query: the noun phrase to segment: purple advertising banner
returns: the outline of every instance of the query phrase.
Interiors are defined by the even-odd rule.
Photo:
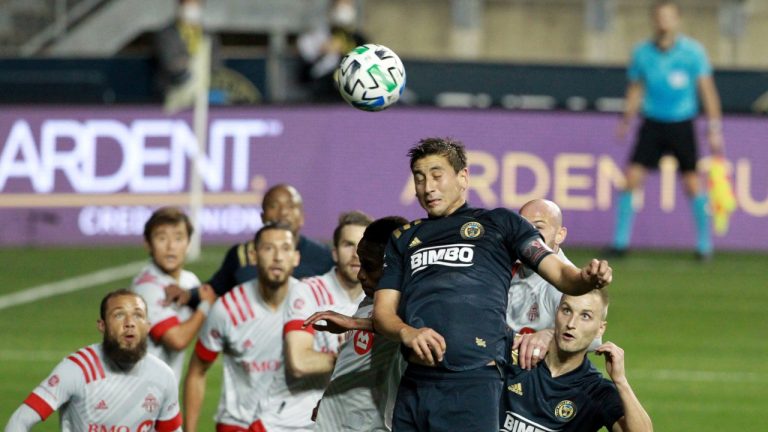
[[[415,200],[406,151],[422,137],[451,136],[464,141],[470,153],[470,204],[485,207],[505,207],[515,210],[531,198],[549,197],[562,207],[570,245],[601,246],[610,242],[616,193],[623,181],[622,170],[630,149],[629,142],[619,142],[615,136],[616,115],[586,113],[416,109],[396,107],[380,113],[361,112],[345,106],[328,107],[252,108],[219,108],[211,110],[207,147],[196,163],[205,189],[205,208],[198,223],[206,243],[236,242],[250,237],[260,225],[260,202],[265,189],[280,182],[294,184],[304,197],[306,217],[304,234],[322,240],[329,239],[340,212],[358,208],[376,217],[397,214],[413,219],[424,215]],[[189,114],[168,117],[155,107],[75,108],[5,107],[0,114],[0,245],[139,243],[144,222],[153,209],[163,205],[188,206],[189,179],[197,149]],[[768,122],[757,117],[729,117],[723,124],[738,204],[728,234],[714,238],[717,248],[768,250],[764,232],[768,232]],[[688,202],[679,184],[673,160],[664,160],[658,173],[649,177],[644,193],[636,197],[637,214],[632,245],[639,247],[691,248],[694,242],[694,230]],[[709,161],[703,145],[699,169],[704,175]]]

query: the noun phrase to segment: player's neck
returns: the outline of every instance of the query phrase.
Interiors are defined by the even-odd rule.
[[[347,294],[351,300],[358,298],[363,291],[362,286],[358,281],[353,282],[346,279],[342,275],[337,267],[335,274],[336,278],[340,285],[344,290]]]
[[[660,50],[665,51],[669,50],[674,44],[677,38],[678,34],[677,32],[669,32],[665,33],[662,33],[655,36],[654,41],[656,45]]]
[[[274,310],[278,309],[283,302],[287,294],[288,289],[289,285],[289,281],[287,281],[278,288],[274,289],[264,284],[260,281],[258,285],[259,293],[266,304]]]
[[[571,353],[559,351],[556,347],[551,347],[545,359],[546,364],[550,371],[552,377],[555,378],[566,374],[578,368],[583,362],[586,351],[582,351]]]
[[[158,269],[163,273],[169,276],[175,280],[175,281],[179,281],[180,275],[182,271],[182,267],[178,267],[178,268],[170,272],[161,267],[158,263],[153,260],[152,263],[153,261],[154,266]]]

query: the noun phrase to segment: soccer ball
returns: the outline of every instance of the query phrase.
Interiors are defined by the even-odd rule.
[[[377,111],[385,109],[396,102],[404,89],[406,77],[404,67],[399,57],[391,50],[383,45],[371,44],[366,44],[357,47],[343,57],[337,70],[335,76],[341,96],[351,105],[356,108],[367,111]]]

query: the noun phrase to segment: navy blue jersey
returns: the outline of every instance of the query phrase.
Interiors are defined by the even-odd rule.
[[[430,327],[445,338],[447,349],[440,367],[454,371],[459,371],[479,368],[493,360],[502,365],[505,359],[505,347],[507,343],[505,316],[513,262],[519,259],[531,268],[536,269],[541,260],[552,252],[544,245],[538,231],[528,222],[517,214],[505,209],[490,210],[470,208],[466,204],[448,217],[418,220],[395,231],[386,249],[383,275],[377,289],[397,289],[401,292],[398,314],[403,321],[414,328]]]
[[[577,369],[553,379],[545,361],[531,370],[523,370],[514,361],[506,367],[504,395],[502,399],[500,431],[504,432],[521,431],[537,432],[550,431],[576,431],[581,432],[596,431],[603,427],[611,430],[614,423],[624,415],[622,403],[614,384],[603,376],[592,364],[585,355],[583,363]]]

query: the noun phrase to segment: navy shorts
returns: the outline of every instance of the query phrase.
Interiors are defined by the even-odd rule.
[[[663,155],[670,154],[676,158],[681,172],[696,171],[696,163],[698,158],[696,138],[694,130],[694,125],[692,120],[668,123],[645,119],[640,128],[634,150],[631,158],[631,162],[640,164],[649,169],[656,170],[660,159]]]
[[[499,428],[499,407],[502,388],[501,374],[495,365],[467,371],[455,372],[410,364],[401,380],[393,415],[393,432],[452,432],[461,431],[484,432],[497,432]]]

